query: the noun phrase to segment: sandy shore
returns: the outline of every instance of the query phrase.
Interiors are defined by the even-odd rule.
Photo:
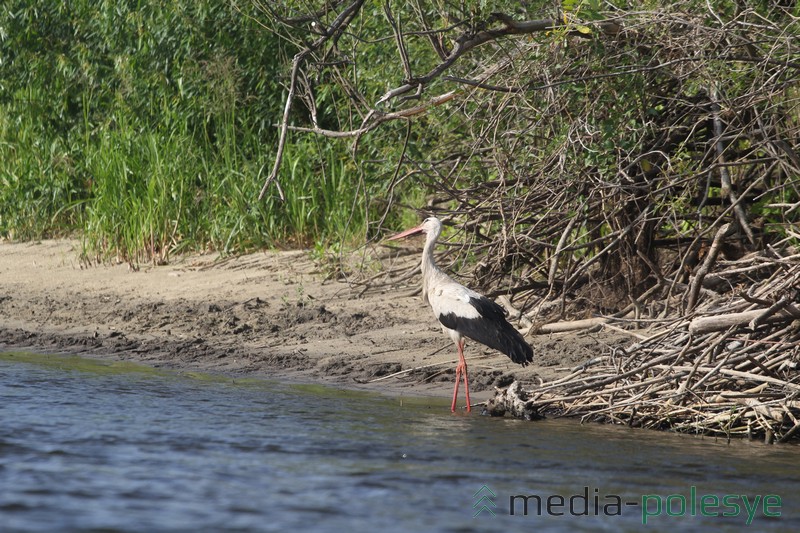
[[[219,260],[217,255],[190,255],[176,259],[169,265],[132,270],[126,265],[82,267],[78,258],[80,244],[63,239],[32,243],[0,243],[0,349],[27,348],[50,353],[67,353],[140,362],[153,366],[322,383],[422,396],[451,394],[456,351],[419,297],[406,295],[408,290],[377,291],[358,296],[358,290],[342,282],[326,281],[305,252],[266,252]],[[534,383],[564,374],[570,367],[608,351],[611,344],[621,344],[623,340],[588,334],[565,334],[528,338],[535,350],[535,364],[523,369],[503,355],[473,343],[466,348],[474,401],[484,400],[513,379]]]

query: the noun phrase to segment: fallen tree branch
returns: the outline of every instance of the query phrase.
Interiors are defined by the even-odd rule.
[[[583,319],[571,321],[566,321],[544,324],[537,327],[532,327],[534,333],[539,334],[548,334],[575,331],[588,329],[605,324],[613,319],[596,317],[595,318]]]
[[[723,241],[731,232],[732,227],[730,223],[725,223],[717,232],[711,246],[700,268],[698,269],[690,286],[689,297],[686,308],[687,312],[691,312],[695,307],[702,284],[703,279],[705,278],[718,255]]]
[[[783,322],[794,320],[795,318],[791,312],[779,310],[767,314],[768,309],[759,309],[749,311],[719,315],[703,316],[692,320],[689,325],[689,331],[694,334],[700,334],[726,330],[732,327],[737,326],[749,325],[753,321],[758,319],[760,324]],[[800,311],[794,307],[793,311]]]

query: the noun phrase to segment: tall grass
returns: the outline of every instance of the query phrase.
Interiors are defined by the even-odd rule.
[[[112,253],[121,259],[139,261],[143,259],[166,260],[178,241],[186,212],[184,208],[187,174],[192,165],[192,153],[171,137],[165,138],[153,133],[145,133],[135,136],[129,131],[105,133],[100,141],[87,152],[88,167],[93,177],[92,200],[87,207],[85,215],[85,240],[88,251],[93,251],[97,257]]]
[[[282,184],[288,201],[280,203],[274,195],[268,200],[267,206],[274,215],[271,221],[276,232],[282,232],[281,238],[290,243],[309,244],[307,236],[314,235],[321,239],[340,239],[350,234],[365,221],[362,190],[360,191],[354,162],[334,147],[327,145],[323,148],[310,141],[302,144],[296,143],[289,147],[285,155],[285,170]]]
[[[232,252],[267,246],[304,246],[362,235],[365,220],[364,189],[345,146],[298,138],[289,145],[280,182],[288,200],[257,200],[264,169],[272,164],[275,146],[274,120],[279,116],[283,93],[279,77],[282,58],[295,52],[227,3],[216,0],[178,0],[169,3],[107,0],[65,3],[60,0],[12,0],[0,8],[0,156],[0,238],[28,239],[80,232],[87,257],[98,260],[109,258],[133,262],[168,260],[170,254],[188,249]]]
[[[38,119],[36,106],[25,107],[24,102],[36,101],[38,97],[36,88],[31,87],[24,91],[20,91],[13,96],[20,106],[0,105],[0,235],[17,239],[36,239],[47,233],[68,233],[81,224],[80,208],[86,197],[86,192],[82,185],[77,162],[69,140],[48,133]]]
[[[88,168],[93,178],[91,197],[84,211],[84,241],[87,255],[95,260],[110,256],[127,261],[167,261],[171,253],[188,249],[214,249],[226,252],[242,251],[259,247],[302,247],[329,240],[346,241],[360,232],[365,220],[363,198],[348,172],[353,163],[346,160],[335,146],[320,148],[310,144],[291,145],[281,183],[286,195],[286,202],[272,194],[259,203],[260,171],[271,155],[265,147],[248,161],[230,150],[211,155],[192,143],[192,139],[178,133],[165,134],[149,132],[139,134],[128,128],[107,133],[87,151]]]

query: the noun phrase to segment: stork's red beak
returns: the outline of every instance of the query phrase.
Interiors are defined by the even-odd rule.
[[[386,239],[390,241],[393,240],[398,240],[424,232],[422,226],[417,226],[404,231]]]

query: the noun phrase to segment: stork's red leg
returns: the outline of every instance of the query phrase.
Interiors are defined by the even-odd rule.
[[[467,366],[463,351],[464,340],[459,341],[459,351],[460,363],[459,363],[463,370],[463,376],[465,388],[466,402],[466,408],[467,412],[471,412],[471,403],[469,393],[469,386],[468,379]]]
[[[455,383],[452,402],[451,407],[451,412],[455,412],[456,408],[457,399],[460,382],[461,374],[461,363],[459,362],[456,368],[456,372]]]

